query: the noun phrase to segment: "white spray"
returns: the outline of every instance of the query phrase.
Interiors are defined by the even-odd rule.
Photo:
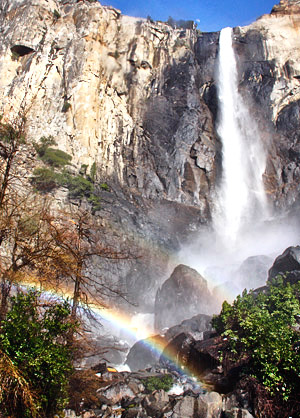
[[[237,245],[237,240],[243,231],[252,221],[258,217],[262,220],[267,216],[267,202],[264,190],[263,181],[266,159],[258,129],[249,112],[238,90],[237,66],[232,43],[232,28],[225,28],[220,32],[217,81],[218,87],[218,96],[220,108],[220,115],[217,128],[218,134],[222,142],[222,178],[216,201],[216,207],[214,215],[214,228],[219,238],[232,249]]]

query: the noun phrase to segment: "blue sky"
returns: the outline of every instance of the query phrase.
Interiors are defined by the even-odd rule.
[[[123,14],[139,17],[147,17],[149,14],[153,19],[166,21],[170,15],[175,19],[196,20],[200,20],[198,27],[203,31],[216,31],[227,26],[242,26],[250,23],[263,14],[270,12],[273,6],[279,2],[279,0],[202,0],[104,0],[100,0],[101,5],[111,5],[121,10]]]

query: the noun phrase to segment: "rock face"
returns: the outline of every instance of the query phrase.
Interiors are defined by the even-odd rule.
[[[99,2],[79,1],[16,1],[1,1],[0,15],[0,112],[11,117],[20,111],[26,114],[28,137],[36,141],[42,137],[52,135],[61,149],[71,154],[75,171],[85,164],[89,170],[94,162],[97,167],[96,182],[109,184],[111,193],[101,192],[102,208],[100,212],[107,229],[106,239],[116,248],[120,242],[132,242],[139,260],[114,264],[106,261],[95,264],[98,274],[108,276],[144,310],[153,310],[156,289],[168,276],[173,266],[168,267],[168,252],[178,250],[178,243],[201,223],[209,219],[216,165],[217,144],[212,116],[200,93],[200,68],[195,50],[197,40],[196,31],[174,30],[165,24],[127,17],[111,7],[102,7]]]
[[[116,183],[147,198],[163,198],[201,207],[202,213],[208,215],[209,184],[213,182],[215,167],[215,142],[212,118],[199,92],[199,66],[195,57],[194,46],[197,39],[194,31],[175,31],[165,24],[153,24],[149,21],[127,17],[111,7],[103,7],[97,2],[82,2],[46,1],[3,1],[0,19],[1,31],[1,84],[0,109],[6,113],[23,107],[27,115],[29,136],[38,140],[43,135],[53,135],[60,146],[72,154],[75,163],[91,165],[96,162],[100,179]]]
[[[157,291],[155,303],[155,329],[160,330],[166,327],[170,327],[180,323],[182,319],[186,319],[198,313],[208,314],[213,312],[213,298],[207,287],[207,282],[196,270],[184,265],[178,265],[175,269],[169,279],[165,281],[161,288]]]
[[[37,140],[44,135],[53,135],[60,146],[73,154],[74,161],[79,165],[97,163],[99,179],[112,181],[147,198],[166,199],[196,206],[205,218],[209,216],[212,189],[217,175],[219,147],[214,128],[217,111],[215,88],[215,62],[218,50],[218,34],[198,34],[192,30],[174,30],[167,25],[124,16],[116,9],[101,6],[98,2],[53,0],[31,1],[2,1],[0,13],[1,41],[0,57],[1,79],[0,108],[5,114],[22,109],[27,113],[29,136]],[[274,137],[273,146],[280,151],[275,180],[282,185],[281,193],[287,193],[291,186],[289,178],[279,179],[278,170],[292,171],[292,176],[297,176],[297,145],[299,130],[300,70],[299,64],[300,44],[298,33],[300,22],[299,4],[294,1],[284,1],[269,15],[264,16],[250,26],[235,29],[235,45],[239,60],[241,90],[252,99],[255,116],[260,115],[262,109],[267,142],[270,136]],[[282,157],[286,162],[294,157],[294,167],[282,166]],[[282,139],[289,137],[288,145],[284,145]],[[265,181],[272,172],[269,166]],[[289,155],[282,155],[285,150]]]
[[[82,165],[97,166],[96,182],[107,183],[112,192],[101,192],[102,206],[100,213],[107,230],[104,240],[117,247],[120,242],[131,242],[139,257],[136,261],[114,264],[106,261],[94,263],[98,274],[107,276],[127,294],[131,294],[141,310],[152,312],[156,291],[175,266],[170,261],[169,254],[177,251],[180,243],[201,224],[210,221],[215,188],[221,173],[220,143],[215,131],[218,108],[216,92],[215,71],[219,33],[200,33],[195,30],[175,30],[166,24],[128,17],[112,7],[101,6],[99,2],[67,0],[2,0],[0,7],[0,112],[11,118],[20,112],[27,115],[27,137],[36,141],[42,137],[52,135],[60,148],[72,155],[74,172],[79,172]],[[299,198],[300,170],[299,156],[300,108],[300,6],[298,1],[282,1],[272,11],[249,26],[234,29],[235,47],[238,58],[240,88],[261,131],[268,158],[265,183],[270,199],[280,208],[289,208]]]

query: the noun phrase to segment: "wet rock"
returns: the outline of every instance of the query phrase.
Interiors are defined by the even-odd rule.
[[[297,283],[300,279],[300,246],[295,247],[290,247],[286,249],[283,253],[276,258],[272,266],[269,271],[268,278],[268,283],[272,283],[278,274],[283,277],[284,282]]]
[[[207,392],[201,388],[201,384],[197,383],[186,375],[182,375],[178,371],[172,373],[175,386],[179,384],[184,391],[167,393],[163,390],[157,390],[150,393],[146,391],[142,382],[146,379],[154,376],[159,379],[166,375],[153,369],[153,371],[144,370],[136,373],[123,372],[115,375],[120,381],[113,383],[110,381],[104,380],[101,384],[109,384],[98,389],[98,397],[103,403],[101,408],[94,408],[84,409],[79,415],[70,410],[66,411],[66,416],[73,418],[93,417],[102,418],[111,418],[115,417],[132,418],[145,418],[149,417],[158,418],[212,418],[231,417],[238,418],[242,417],[247,418],[252,418],[251,411],[249,386],[246,381],[240,380],[232,393],[226,396],[211,391]]]
[[[195,362],[198,361],[198,370],[200,373],[208,369],[214,369],[218,366],[219,362],[219,349],[223,346],[223,342],[221,337],[212,338],[198,342],[195,342],[194,346],[195,352]]]
[[[90,368],[97,373],[105,373],[107,370],[107,366],[106,362],[102,362],[98,363],[92,367]]]
[[[222,417],[227,418],[254,418],[254,417],[248,410],[240,408],[231,408],[233,409],[224,411]]]
[[[159,390],[150,395],[145,396],[143,400],[143,406],[147,412],[148,416],[155,417],[161,417],[163,413],[167,412],[171,409],[169,403],[170,400],[168,394],[163,390]]]
[[[136,394],[133,387],[123,382],[122,382],[109,386],[108,388],[104,389],[98,389],[97,393],[99,400],[108,405],[114,405],[118,403],[124,398],[134,398]]]
[[[199,340],[203,338],[203,333],[212,331],[212,327],[211,323],[212,317],[208,315],[202,314],[193,316],[192,318],[183,321],[178,325],[172,326],[174,327],[169,328],[165,334],[165,338],[169,341],[173,339],[173,338],[181,333],[190,334],[194,339]]]
[[[147,412],[142,408],[140,407],[129,407],[129,408],[122,412],[121,418],[148,418]]]
[[[259,256],[253,256],[249,257],[243,262],[239,268],[234,274],[234,280],[242,290],[246,288],[248,290],[257,288],[262,286],[266,283],[268,275],[268,271],[273,261],[271,257],[261,255]]]
[[[226,394],[233,390],[240,377],[243,368],[243,364],[235,363],[229,365],[225,373],[220,363],[220,352],[226,350],[226,341],[221,337],[216,337],[201,341],[195,341],[189,350],[189,356],[187,362],[187,367],[194,371],[195,375],[197,375],[202,382],[212,389],[220,393]]]
[[[208,314],[212,312],[214,303],[212,296],[207,286],[207,282],[196,270],[184,265],[178,265],[175,269],[170,277],[157,292],[155,302],[155,328],[158,330],[178,324],[184,319],[189,318],[198,313]]]
[[[182,417],[189,418],[193,418],[194,416],[194,412],[196,400],[195,398],[190,396],[187,396],[177,401],[173,409],[173,411],[172,418],[184,418]]]
[[[188,361],[191,356],[191,351],[193,347],[194,340],[189,334],[181,333],[174,338],[166,347],[161,355],[160,359],[160,363],[166,366],[171,369],[179,369],[183,366],[187,364]]]
[[[221,416],[222,406],[222,396],[219,394],[215,392],[210,392],[205,394],[201,395],[197,398],[196,409],[196,414],[198,413],[201,418],[218,418]]]
[[[127,356],[126,361],[131,371],[135,371],[148,368],[158,363],[160,355],[159,351],[156,347],[158,344],[161,349],[168,343],[165,339],[159,335],[155,336],[147,339],[136,342],[131,348]]]
[[[135,371],[147,368],[158,364],[160,356],[160,352],[162,350],[179,334],[183,334],[187,337],[188,335],[197,340],[202,340],[204,332],[211,332],[212,330],[211,321],[212,317],[204,314],[199,314],[187,320],[182,321],[181,324],[175,326],[168,329],[164,336],[157,335],[137,342],[131,348],[127,356],[126,363],[130,367],[131,371]],[[160,350],[159,352],[156,347],[159,346]]]

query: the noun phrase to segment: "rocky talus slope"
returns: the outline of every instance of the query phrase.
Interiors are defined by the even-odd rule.
[[[92,1],[58,0],[2,0],[0,6],[0,111],[6,117],[26,113],[28,138],[38,141],[42,136],[54,136],[59,148],[72,155],[73,170],[79,172],[81,165],[97,166],[97,183],[108,183],[111,192],[101,191],[102,207],[99,214],[107,228],[107,239],[115,243],[132,241],[137,253],[144,255],[133,262],[124,261],[116,266],[105,262],[96,266],[100,273],[108,275],[126,292],[134,292],[133,298],[143,310],[153,310],[156,289],[169,275],[177,263],[170,257],[198,226],[210,220],[216,183],[220,177],[220,143],[215,130],[218,109],[215,76],[219,34],[187,30],[173,29],[166,24],[128,17],[117,10]],[[299,194],[300,70],[300,6],[298,1],[281,1],[269,15],[265,15],[249,26],[234,29],[234,44],[238,57],[240,87],[261,130],[268,157],[265,181],[270,200],[279,208],[289,208],[297,202]],[[61,189],[55,196],[64,200],[65,195]]]

